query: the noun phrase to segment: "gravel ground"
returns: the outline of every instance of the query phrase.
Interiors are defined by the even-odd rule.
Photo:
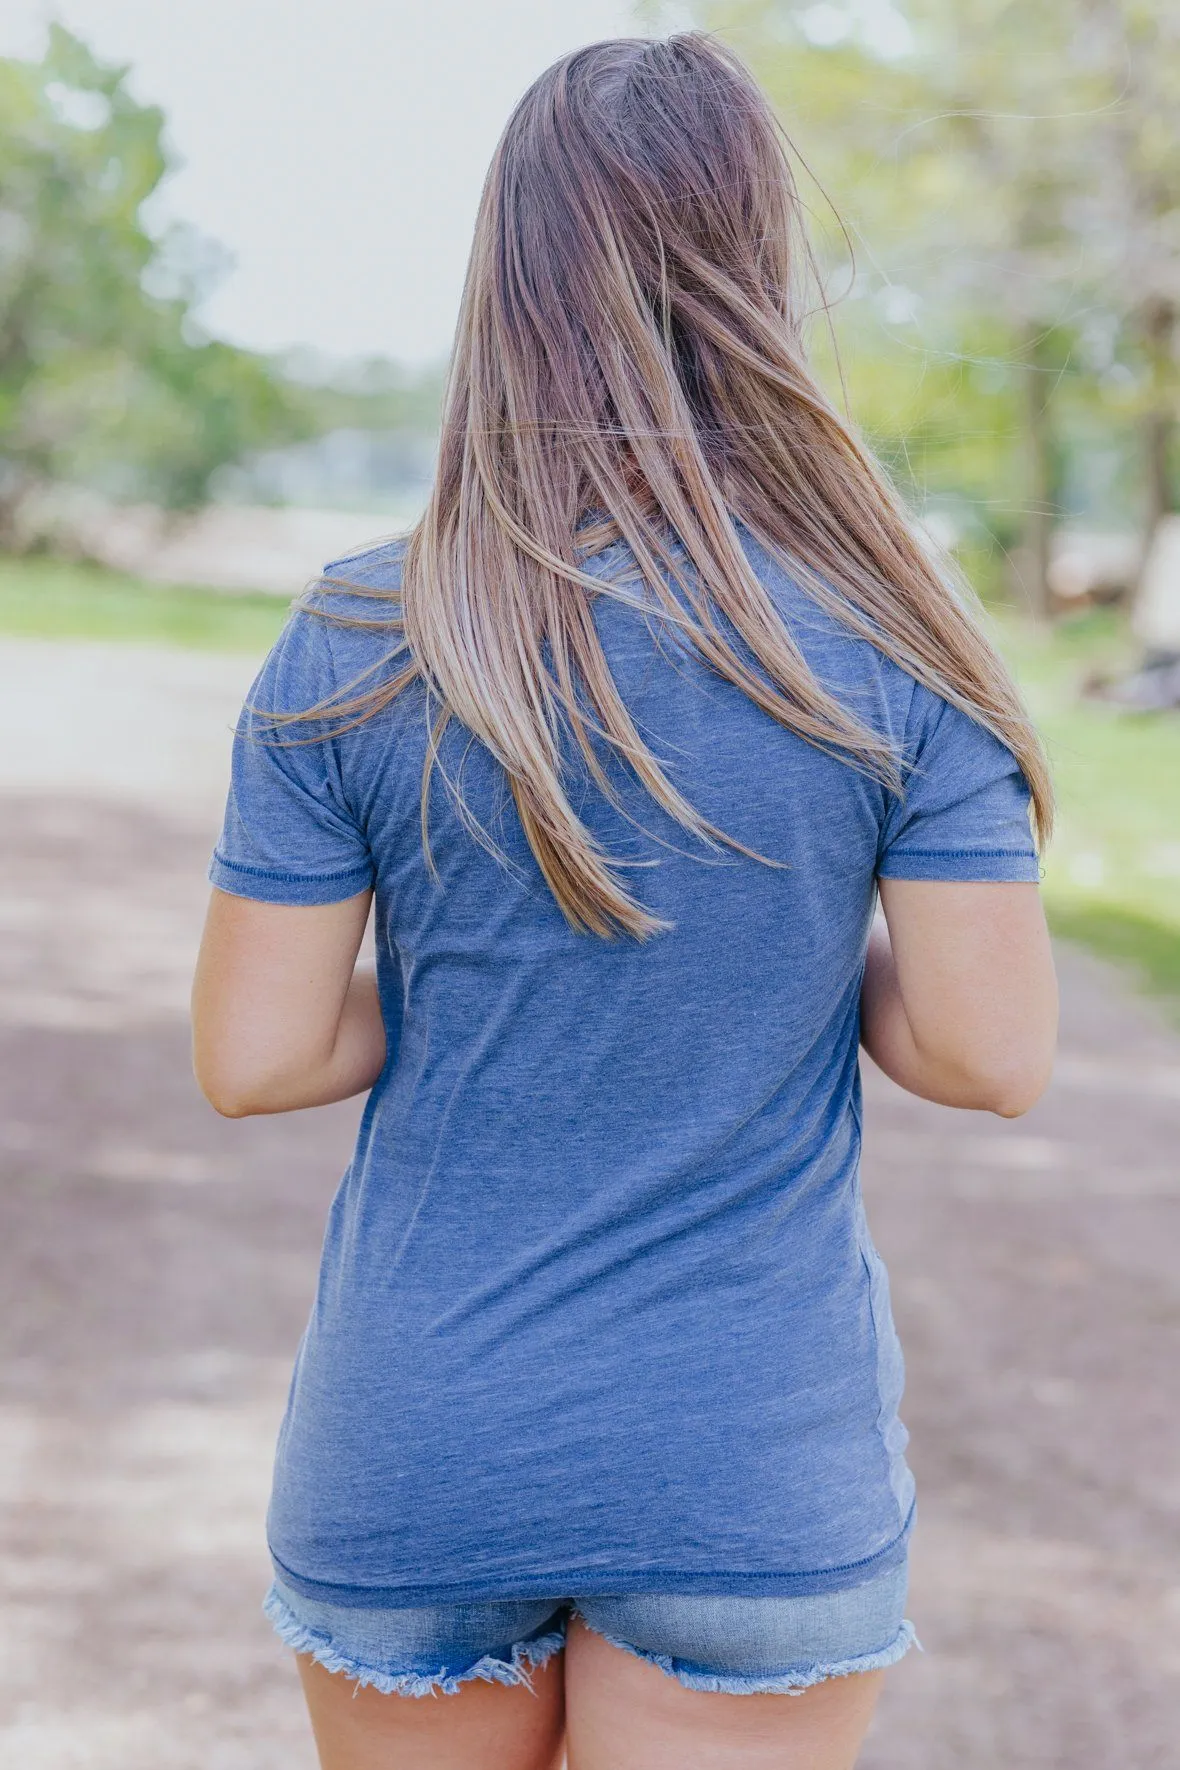
[[[257,1612],[266,1576],[261,1527],[271,1450],[294,1348],[311,1295],[324,1211],[351,1142],[353,1107],[243,1124],[224,1124],[200,1100],[188,1073],[186,983],[205,894],[203,873],[233,710],[252,672],[245,661],[157,651],[0,644],[0,1098],[2,1369],[0,1376],[0,1762],[30,1770],[311,1770],[314,1762],[290,1666]],[[1180,1725],[1180,1474],[1175,1375],[1180,1356],[1180,1040],[1092,960],[1064,951],[1064,1055],[1047,1099],[1015,1125],[929,1107],[869,1075],[866,1186],[875,1236],[889,1264],[909,1366],[908,1416],[921,1495],[911,1608],[925,1647],[891,1674],[864,1770],[1145,1770],[1175,1765]]]

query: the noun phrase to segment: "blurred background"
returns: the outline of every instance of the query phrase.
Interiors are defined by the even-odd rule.
[[[624,0],[376,1],[86,0],[8,0],[0,20],[0,1133],[4,1360],[0,1381],[0,1760],[34,1770],[310,1770],[313,1759],[291,1669],[257,1613],[266,1573],[262,1523],[274,1430],[312,1288],[324,1213],[352,1140],[354,1108],[227,1126],[198,1099],[187,1068],[186,995],[236,709],[293,596],[325,560],[412,522],[430,482],[443,377],[481,178],[511,103],[554,56],[597,37],[706,27],[735,45],[766,86],[795,145],[827,303],[812,318],[812,348],[826,381],[867,432],[929,534],[959,557],[1046,733],[1063,811],[1043,882],[1064,980],[1063,1054],[1050,1095],[1016,1126],[924,1106],[869,1073],[866,1189],[909,1358],[908,1416],[922,1497],[912,1610],[926,1650],[894,1672],[863,1761],[872,1770],[1173,1766],[1180,1719],[1180,1463],[1174,1387],[1180,1341],[1180,18],[1172,0],[833,0],[630,6]]]

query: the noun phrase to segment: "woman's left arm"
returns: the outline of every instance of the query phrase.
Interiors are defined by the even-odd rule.
[[[371,1089],[385,1063],[386,1039],[373,967],[356,964],[373,894],[368,889],[341,903],[296,906],[259,902],[213,890],[195,976],[192,1001],[194,1069],[201,1091],[219,1113],[232,1118],[289,1111],[340,1100]]]

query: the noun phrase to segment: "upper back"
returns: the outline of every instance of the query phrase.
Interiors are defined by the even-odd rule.
[[[726,841],[703,843],[663,813],[619,758],[602,756],[610,791],[605,793],[570,745],[568,790],[578,815],[646,907],[669,926],[646,942],[576,933],[565,920],[525,839],[503,771],[454,719],[447,725],[435,769],[426,770],[433,712],[419,683],[354,729],[332,736],[333,722],[312,729],[312,741],[274,742],[263,723],[239,752],[234,793],[258,858],[303,850],[308,877],[343,896],[368,874],[376,885],[380,940],[399,973],[408,1038],[481,1039],[491,1015],[503,1032],[492,1067],[533,1063],[540,1048],[559,1072],[576,1069],[591,1026],[653,1070],[681,1077],[675,1027],[707,1023],[713,1067],[742,1066],[743,1092],[789,1070],[812,1048],[822,1027],[853,1012],[878,873],[987,877],[991,857],[1032,856],[1025,787],[1011,754],[987,732],[923,688],[814,604],[748,535],[747,550],[814,675],[891,742],[903,770],[903,794],[776,723],[657,619],[605,593],[595,600],[596,627],[612,674],[638,728],[676,786]],[[401,548],[395,543],[334,564],[325,575],[387,598],[374,604],[325,588],[293,618],[255,686],[254,706],[293,713],[381,678],[389,633],[336,623],[334,613],[387,611],[400,583]],[[588,567],[605,581],[628,573],[629,553],[619,542]],[[427,851],[422,840],[423,775],[428,776]],[[278,772],[281,796],[260,785]]]

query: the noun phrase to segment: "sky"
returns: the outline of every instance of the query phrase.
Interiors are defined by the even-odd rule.
[[[184,220],[229,249],[232,267],[201,310],[207,329],[236,343],[268,351],[304,345],[338,358],[379,352],[415,366],[442,358],[449,349],[479,192],[490,155],[512,105],[532,79],[560,53],[600,37],[639,33],[630,0],[298,0],[5,0],[0,12],[0,54],[37,55],[51,16],[70,27],[103,61],[131,64],[134,96],[163,106],[179,168],[155,202],[153,221]],[[686,21],[668,7],[664,29]]]

